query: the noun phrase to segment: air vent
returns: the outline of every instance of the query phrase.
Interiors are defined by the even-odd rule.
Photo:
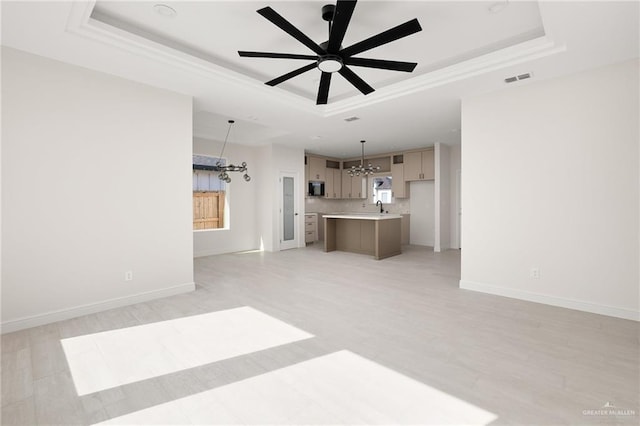
[[[522,80],[531,78],[533,74],[529,73],[525,73],[515,76],[509,77],[504,79],[505,83],[511,83]]]
[[[361,119],[358,117],[355,116],[351,117],[344,119],[344,121],[349,122],[355,121]]]

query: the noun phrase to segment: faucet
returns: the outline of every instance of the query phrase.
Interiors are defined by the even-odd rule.
[[[379,200],[376,202],[376,206],[380,205],[380,212],[381,214],[384,213],[383,204],[381,200]]]

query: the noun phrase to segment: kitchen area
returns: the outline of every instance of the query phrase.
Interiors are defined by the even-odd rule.
[[[400,254],[402,246],[410,244],[431,247],[437,252],[460,247],[459,225],[461,213],[459,200],[460,158],[460,146],[451,146],[438,143],[431,146],[403,152],[395,152],[372,155],[365,158],[333,158],[305,153],[305,240],[307,244],[322,244],[325,251],[341,250],[371,255],[378,259]],[[369,169],[357,174],[358,168]]]

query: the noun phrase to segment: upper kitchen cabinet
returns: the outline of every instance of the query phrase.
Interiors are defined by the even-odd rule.
[[[341,193],[343,199],[359,199],[366,198],[366,190],[364,186],[367,179],[364,179],[360,176],[349,176],[348,169],[344,169],[342,173],[342,195]]]
[[[435,180],[434,149],[421,151],[409,152],[404,152],[404,181]]]
[[[325,177],[325,198],[332,199],[337,199],[342,198],[342,171],[340,168],[340,162],[332,160],[326,160]]]
[[[385,156],[365,159],[365,166],[370,164],[374,167],[379,167],[378,172],[382,173],[383,172],[391,172],[391,157],[388,155]]]
[[[408,184],[404,174],[404,166],[403,155],[401,154],[399,155],[393,155],[391,164],[392,186],[392,196],[395,198],[409,198],[409,184]]]
[[[308,156],[307,158],[307,162],[309,166],[309,175],[308,179],[312,181],[326,181],[326,159],[318,157]]]

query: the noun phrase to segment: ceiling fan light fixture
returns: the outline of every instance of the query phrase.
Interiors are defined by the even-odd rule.
[[[155,4],[153,7],[154,11],[158,14],[164,17],[171,18],[175,17],[177,14],[176,10],[169,6],[165,4]]]
[[[320,71],[330,73],[338,72],[342,69],[343,65],[342,59],[338,56],[334,55],[328,55],[318,59],[318,63],[317,66]]]

